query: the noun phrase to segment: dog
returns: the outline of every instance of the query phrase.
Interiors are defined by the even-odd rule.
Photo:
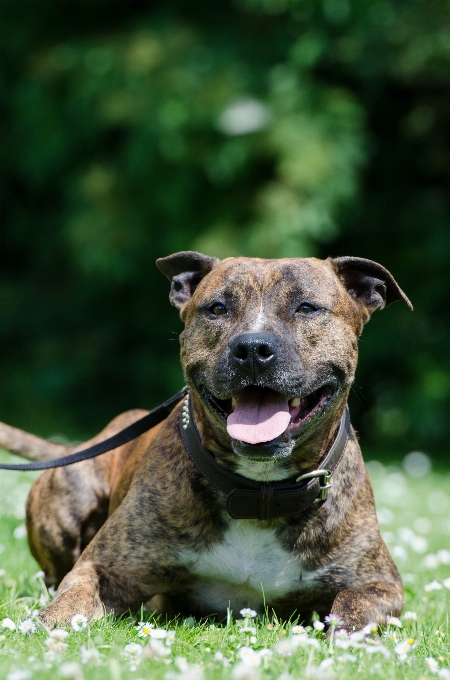
[[[315,611],[322,617],[332,612],[347,630],[359,630],[369,623],[384,624],[388,615],[399,616],[403,606],[402,581],[379,532],[372,489],[346,406],[357,363],[359,335],[374,311],[398,300],[413,306],[387,270],[373,261],[353,257],[268,259],[239,257],[222,260],[187,250],[158,260],[156,265],[171,281],[170,301],[179,311],[185,327],[180,337],[182,366],[189,391],[164,421],[131,442],[94,459],[44,472],[33,484],[27,503],[27,527],[30,550],[45,573],[46,584],[58,586],[56,598],[39,615],[48,627],[67,622],[78,612],[95,621],[108,612],[118,615],[143,605],[166,616],[215,616],[218,620],[245,607],[275,614],[285,620],[293,616],[307,622]],[[6,425],[0,425],[0,446],[33,460],[49,459],[86,447],[62,447]],[[131,410],[115,418],[90,444],[101,441],[147,414],[144,410]]]

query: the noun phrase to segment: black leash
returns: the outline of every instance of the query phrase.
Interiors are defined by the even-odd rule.
[[[170,414],[175,407],[186,394],[187,388],[185,387],[175,395],[140,419],[111,437],[88,448],[66,456],[46,461],[12,465],[4,464],[0,464],[0,469],[24,471],[42,470],[70,465],[88,459],[93,458],[116,448],[131,441],[161,422]]]

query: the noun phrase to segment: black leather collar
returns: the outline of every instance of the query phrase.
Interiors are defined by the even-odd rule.
[[[315,503],[323,503],[326,499],[331,483],[331,476],[346,448],[350,430],[350,415],[347,405],[344,411],[336,437],[328,452],[322,460],[319,468],[311,472],[299,476],[294,480],[285,480],[278,482],[258,482],[229,471],[218,464],[213,456],[202,444],[191,411],[189,395],[187,395],[183,407],[180,422],[181,437],[187,452],[199,471],[220,490],[227,495],[226,508],[232,519],[252,519],[269,520],[273,518],[283,517],[304,511]]]

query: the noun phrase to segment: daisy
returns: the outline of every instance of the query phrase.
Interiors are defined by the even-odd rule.
[[[57,640],[63,641],[70,634],[66,631],[61,629],[54,629],[49,634],[50,638]]]
[[[130,643],[126,645],[124,649],[124,653],[127,658],[135,660],[141,656],[143,651],[142,646],[136,643]]]
[[[145,622],[141,622],[135,627],[138,631],[138,636],[141,637],[148,637],[150,634],[151,629],[154,628],[154,625],[150,623]]]
[[[242,608],[244,609],[240,610],[240,613],[242,617],[247,619],[250,618],[254,618],[257,616],[257,612],[256,611],[249,608]]]
[[[416,612],[412,611],[407,611],[402,615],[405,620],[417,621],[417,616]]]
[[[30,634],[32,634],[36,632],[36,626],[33,621],[33,620],[29,618],[30,619],[26,619],[19,624],[19,629],[21,633],[25,635]]]
[[[430,671],[434,673],[437,672],[437,671],[439,667],[437,662],[433,657],[429,657],[425,659],[425,660]]]
[[[318,621],[314,621],[313,626],[317,631],[323,631],[325,627],[325,625],[323,622],[316,620]]]
[[[332,613],[325,617],[324,621],[328,624],[333,628],[342,627],[344,626],[344,621],[337,615]]]
[[[87,648],[83,645],[81,646],[80,655],[81,663],[84,664],[98,665],[100,662],[100,657],[99,653],[97,649],[93,647]]]
[[[176,633],[176,631],[172,630],[168,631],[167,630],[167,634],[165,638],[165,643],[167,646],[171,646],[175,641]]]
[[[443,587],[437,580],[433,580],[431,583],[427,584],[424,588],[425,592],[429,592],[437,590],[441,590]]]
[[[399,618],[391,616],[387,616],[386,621],[388,626],[390,625],[394,626],[398,628],[402,628],[402,624]]]
[[[1,626],[6,629],[11,630],[11,631],[16,629],[16,624],[9,618],[4,618],[0,623]]]
[[[299,625],[296,625],[291,628],[291,633],[295,635],[305,633],[305,629],[303,626]]]
[[[79,632],[85,629],[88,625],[88,620],[86,616],[82,614],[77,614],[71,618],[71,625],[74,631]]]
[[[261,661],[260,655],[256,651],[249,647],[243,646],[239,651],[239,656],[241,660],[246,666],[254,667],[260,665]]]

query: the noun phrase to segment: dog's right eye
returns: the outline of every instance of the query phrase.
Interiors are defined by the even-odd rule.
[[[217,316],[221,316],[222,315],[227,314],[228,311],[226,306],[224,304],[220,303],[214,303],[209,309],[209,311],[213,314]]]

